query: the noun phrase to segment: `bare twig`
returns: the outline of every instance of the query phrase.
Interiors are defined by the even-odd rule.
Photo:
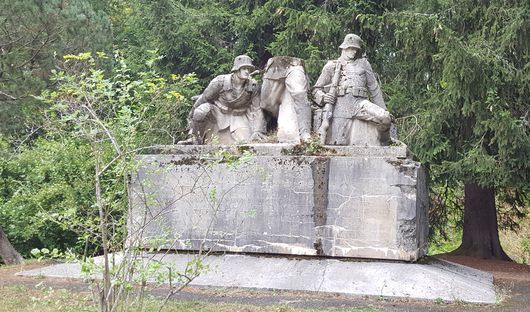
[[[100,119],[91,107],[90,101],[86,96],[85,99],[87,101],[88,105],[82,105],[83,109],[84,107],[94,119],[94,121],[102,127],[105,132],[107,137],[109,138],[113,145],[116,151],[119,155],[123,155],[120,147],[115,138],[110,131]]]
[[[9,94],[2,91],[0,91],[0,95],[4,96],[12,100],[17,100],[17,98]]]

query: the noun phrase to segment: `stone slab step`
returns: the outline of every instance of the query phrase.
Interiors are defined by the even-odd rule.
[[[209,266],[209,270],[194,280],[190,285],[203,286],[266,289],[335,293],[366,296],[398,297],[416,299],[455,301],[491,304],[497,302],[491,274],[443,260],[430,259],[424,263],[413,263],[370,261],[358,261],[322,258],[294,258],[233,254],[211,255],[204,258],[203,263]],[[73,278],[81,278],[80,263],[65,263],[17,273],[22,276],[39,276]],[[174,267],[184,269],[187,263],[198,256],[192,254],[169,254],[165,255],[146,255],[144,259],[153,259],[169,264]],[[98,257],[95,262],[102,261]]]

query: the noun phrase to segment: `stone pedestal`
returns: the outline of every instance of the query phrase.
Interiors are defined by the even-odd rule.
[[[133,213],[129,221],[132,240],[140,232],[144,247],[185,250],[210,250],[235,252],[387,259],[413,261],[425,255],[427,243],[427,193],[424,172],[420,164],[407,158],[407,146],[365,147],[330,147],[333,155],[321,156],[307,156],[291,155],[293,145],[257,144],[231,147],[207,146],[181,146],[161,147],[138,157],[139,168],[131,183]]]

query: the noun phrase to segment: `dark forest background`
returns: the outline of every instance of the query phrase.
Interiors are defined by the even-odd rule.
[[[364,52],[379,75],[387,106],[396,119],[399,137],[430,172],[430,213],[432,250],[440,249],[444,242],[458,240],[457,253],[479,257],[508,259],[499,242],[498,228],[516,230],[521,238],[519,260],[530,262],[530,227],[522,222],[529,211],[530,143],[529,131],[530,63],[530,5],[526,0],[500,1],[409,0],[405,1],[335,0],[69,0],[0,0],[0,226],[17,250],[27,257],[33,248],[56,248],[86,255],[100,252],[99,237],[88,229],[97,227],[97,215],[94,211],[94,150],[80,129],[65,119],[82,117],[64,113],[64,101],[76,102],[81,94],[98,100],[98,114],[132,150],[155,144],[172,144],[186,136],[186,116],[192,104],[191,97],[198,94],[215,75],[229,72],[234,56],[247,53],[261,68],[271,56],[288,55],[305,59],[308,74],[314,83],[326,61],[338,57],[340,44],[347,33],[356,33],[365,40]],[[102,175],[106,203],[116,211],[114,223],[117,228],[123,227],[128,195],[114,183],[119,174]]]

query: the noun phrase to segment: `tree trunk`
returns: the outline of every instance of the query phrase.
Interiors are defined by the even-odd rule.
[[[109,247],[107,227],[107,221],[108,215],[105,208],[101,192],[101,183],[100,179],[101,169],[100,167],[101,157],[99,146],[94,145],[95,155],[96,155],[95,166],[95,181],[96,203],[98,207],[99,214],[100,232],[102,239],[103,256],[104,260],[103,283],[103,289],[101,295],[101,312],[113,311],[112,301],[113,303],[113,295],[111,281],[111,274],[109,260],[109,252],[108,247]]]
[[[18,264],[22,262],[23,260],[22,256],[15,250],[9,241],[7,237],[3,231],[1,227],[0,230],[0,257],[6,265],[7,264]]]
[[[490,259],[511,260],[501,248],[498,232],[497,214],[495,204],[495,192],[494,188],[483,188],[476,184],[472,183],[466,183],[464,197],[464,219],[462,243],[458,249],[453,252],[453,254],[462,255],[485,259]]]

